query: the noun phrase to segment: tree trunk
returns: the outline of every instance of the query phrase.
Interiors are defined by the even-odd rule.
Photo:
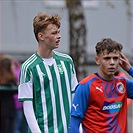
[[[78,80],[80,80],[86,76],[87,76],[87,72],[86,67],[87,60],[86,45],[86,30],[85,19],[83,11],[84,11],[81,1],[82,0],[66,0],[66,4],[68,9],[69,20],[70,30],[70,56],[73,58],[77,75]]]

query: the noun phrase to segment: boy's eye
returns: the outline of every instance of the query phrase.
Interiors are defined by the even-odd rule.
[[[112,58],[110,57],[105,57],[104,60],[110,60]],[[118,57],[113,57],[113,60],[118,60]]]
[[[117,60],[118,60],[118,57],[115,57],[112,59]]]
[[[110,59],[110,57],[106,57],[103,59],[108,60]]]
[[[61,32],[59,31],[61,30],[52,32],[52,34],[56,34]]]
[[[57,34],[57,31],[53,32],[51,33],[53,34]]]

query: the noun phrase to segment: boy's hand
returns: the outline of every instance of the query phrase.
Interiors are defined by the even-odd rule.
[[[129,61],[126,57],[121,51],[120,53],[120,57],[121,55],[120,60],[120,61],[119,65],[126,71],[128,71],[131,67],[131,65]]]

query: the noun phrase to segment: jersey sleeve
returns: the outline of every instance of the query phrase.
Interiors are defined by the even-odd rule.
[[[71,95],[72,93],[74,97],[74,95],[76,86],[78,85],[78,81],[77,78],[74,64],[72,58],[69,56],[70,59],[69,60],[70,67],[71,77],[71,84],[70,82],[71,86]]]
[[[33,98],[33,88],[32,90],[33,86],[32,80],[33,81],[32,75],[29,68],[25,69],[22,65],[20,73],[20,82],[18,88],[18,100],[21,101],[30,100],[30,102]]]
[[[75,116],[78,117],[83,118],[87,109],[89,102],[90,91],[89,84],[85,83],[87,84],[79,84],[77,85],[75,94],[72,104],[71,112],[71,116]]]
[[[129,75],[133,77],[133,67],[131,67],[128,72]]]
[[[24,101],[23,105],[24,113],[25,116],[29,127],[32,133],[41,133],[40,129],[37,122],[34,112],[33,105],[31,101]]]
[[[126,79],[126,84],[127,82],[126,86],[127,90],[127,97],[133,99],[133,80]],[[128,72],[129,75],[133,77],[133,68],[132,66]]]
[[[72,115],[70,120],[69,127],[69,133],[79,133],[80,131],[79,126],[80,128],[80,124],[82,120],[81,118],[73,116]],[[81,128],[82,128],[82,127],[81,126]]]
[[[71,86],[72,84],[72,95],[75,91],[75,89],[78,84],[77,78],[76,75],[75,68],[73,72],[72,70],[71,76],[72,74]]]

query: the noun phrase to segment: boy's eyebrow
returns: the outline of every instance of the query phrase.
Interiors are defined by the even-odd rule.
[[[110,56],[106,56],[102,58],[119,58],[119,56],[115,56],[111,57]]]
[[[105,57],[119,57],[119,55],[112,56],[108,55],[103,56],[105,55],[102,56]]]

